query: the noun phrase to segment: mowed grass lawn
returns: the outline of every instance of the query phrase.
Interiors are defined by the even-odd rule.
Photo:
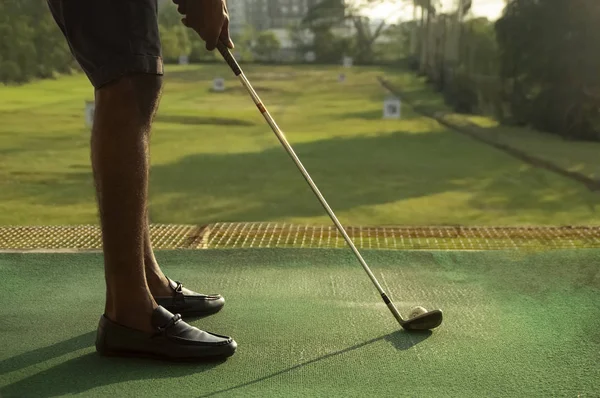
[[[503,153],[451,131],[404,106],[402,120],[382,120],[382,101],[386,93],[375,80],[378,75],[392,76],[403,71],[377,68],[355,68],[349,71],[337,67],[244,65],[247,75],[342,222],[349,225],[448,225],[599,224],[599,195],[588,191],[580,184],[527,165]],[[200,224],[231,221],[267,221],[326,224],[331,222],[292,162],[244,90],[225,65],[166,66],[166,85],[152,135],[151,156],[151,218],[154,223]],[[0,87],[0,225],[97,224],[97,215],[89,156],[89,130],[84,123],[84,101],[94,97],[86,77],[78,75],[16,87]],[[226,92],[210,92],[213,77],[226,77]],[[339,72],[348,74],[344,84],[336,81]]]
[[[600,142],[566,140],[558,135],[537,131],[532,128],[506,125],[501,124],[491,116],[455,113],[451,107],[444,103],[443,97],[434,91],[432,86],[427,84],[424,77],[418,77],[412,72],[405,70],[386,76],[389,81],[402,90],[415,106],[422,106],[427,107],[429,111],[443,111],[445,115],[445,120],[459,126],[473,124],[479,127],[479,134],[486,138],[522,151],[530,155],[550,162],[565,170],[579,173],[589,178],[600,180]]]

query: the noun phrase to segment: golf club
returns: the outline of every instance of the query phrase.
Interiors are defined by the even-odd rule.
[[[261,101],[235,59],[225,44],[219,41],[217,45],[217,48],[233,72],[239,79],[250,95],[261,113],[264,117],[281,143],[303,175],[305,179],[352,250],[362,266],[379,292],[384,302],[395,318],[405,330],[428,330],[436,328],[442,323],[443,315],[440,309],[428,311],[421,307],[415,308],[411,313],[412,317],[404,320],[379,283],[341,224],[297,156],[280,129]]]

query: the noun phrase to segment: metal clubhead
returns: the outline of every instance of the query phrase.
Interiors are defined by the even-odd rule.
[[[402,320],[401,325],[405,330],[430,330],[435,328],[441,325],[443,318],[443,314],[441,310],[437,309],[436,310],[432,310],[412,318],[406,320]]]

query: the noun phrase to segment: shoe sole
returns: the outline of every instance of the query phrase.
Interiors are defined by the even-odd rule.
[[[231,354],[213,355],[198,357],[171,357],[163,355],[146,352],[128,351],[97,351],[98,354],[105,357],[114,357],[135,358],[148,359],[173,362],[216,362],[223,361],[232,356],[236,350],[234,350]]]

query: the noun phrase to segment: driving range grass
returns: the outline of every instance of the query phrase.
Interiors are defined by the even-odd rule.
[[[242,65],[249,79],[344,225],[525,225],[599,224],[599,195],[570,180],[520,162],[506,154],[453,132],[403,106],[401,120],[382,120],[382,101],[386,93],[376,80],[376,76],[396,77],[405,72],[388,69],[356,67],[348,71],[338,67]],[[319,224],[331,222],[291,160],[246,93],[224,64],[167,66],[164,93],[153,130],[151,150],[151,220],[155,223],[201,224],[232,221],[270,221]],[[82,74],[17,87],[0,87],[0,225],[97,224],[97,215],[89,156],[89,130],[84,123],[84,101],[93,99],[93,91]],[[213,77],[226,77],[226,92],[210,92]],[[340,71],[348,75],[344,84],[336,81]]]
[[[385,77],[397,88],[401,89],[414,106],[422,106],[432,112],[440,111],[445,113],[444,119],[453,125],[461,127],[469,125],[479,127],[478,132],[481,137],[526,153],[530,156],[550,162],[563,169],[572,172],[576,172],[586,177],[600,181],[600,142],[564,140],[560,135],[546,133],[527,127],[513,126],[501,124],[490,115],[478,115],[457,113],[444,102],[442,95],[434,91],[431,85],[426,84],[424,77],[419,77],[409,71],[400,71]]]

